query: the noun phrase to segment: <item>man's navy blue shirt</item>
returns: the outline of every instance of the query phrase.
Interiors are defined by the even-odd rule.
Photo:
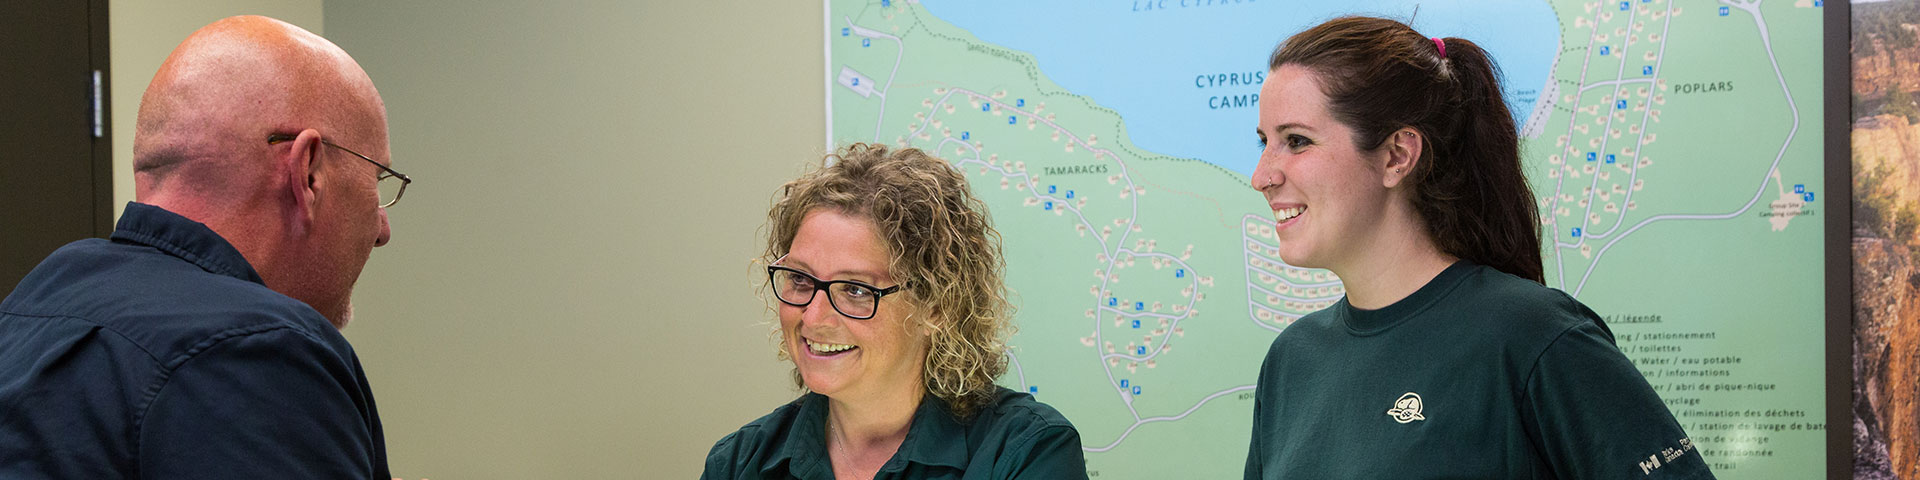
[[[86,239],[62,247],[32,271],[0,305],[0,478],[389,478],[382,430],[366,377],[351,346],[329,321],[304,303],[271,290],[237,250],[208,227],[153,205],[129,203],[110,240]]]

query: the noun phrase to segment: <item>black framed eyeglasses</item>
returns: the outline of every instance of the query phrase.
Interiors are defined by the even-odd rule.
[[[787,305],[803,307],[811,303],[819,290],[826,290],[830,304],[835,311],[848,318],[861,320],[870,319],[876,315],[879,300],[886,295],[902,290],[905,285],[897,285],[884,289],[857,281],[845,280],[826,281],[792,268],[777,265],[767,267],[772,289],[779,300]]]
[[[376,180],[380,197],[380,208],[387,208],[397,203],[411,181],[410,177],[355,151],[322,139],[322,144],[348,153],[375,165],[383,171]],[[270,134],[267,138],[268,144],[276,144],[294,140],[297,136],[286,134]],[[398,182],[389,181],[389,179],[398,179]]]

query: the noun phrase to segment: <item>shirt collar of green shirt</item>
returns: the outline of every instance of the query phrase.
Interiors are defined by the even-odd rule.
[[[912,418],[907,436],[894,456],[881,468],[880,473],[909,471],[909,465],[915,464],[962,469],[968,462],[967,430],[952,414],[945,401],[930,394],[925,396]],[[826,396],[808,392],[801,400],[799,411],[783,445],[763,467],[762,475],[774,474],[780,465],[785,464],[790,475],[800,478],[832,478],[832,470],[824,436],[828,408]]]

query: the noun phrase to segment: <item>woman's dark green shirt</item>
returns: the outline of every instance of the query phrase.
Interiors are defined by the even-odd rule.
[[[873,478],[877,479],[1087,479],[1082,446],[1077,431],[1059,412],[1025,394],[999,387],[995,401],[964,422],[953,415],[945,402],[929,394],[915,412],[906,437],[895,454]],[[825,442],[827,397],[810,392],[724,437],[710,450],[702,479],[833,479],[833,472]]]
[[[1375,311],[1353,308],[1344,299],[1289,326],[1273,343],[1261,371],[1255,399],[1254,426],[1245,471],[1246,479],[1366,478],[1693,479],[1713,478],[1696,447],[1640,372],[1615,345],[1613,336],[1594,312],[1562,292],[1474,263],[1460,260],[1407,298]]]

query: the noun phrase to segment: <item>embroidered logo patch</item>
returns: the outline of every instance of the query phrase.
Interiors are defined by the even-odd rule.
[[[1394,402],[1394,408],[1387,410],[1387,414],[1399,423],[1404,424],[1425,419],[1422,413],[1423,403],[1421,397],[1417,393],[1409,392],[1404,394]]]

